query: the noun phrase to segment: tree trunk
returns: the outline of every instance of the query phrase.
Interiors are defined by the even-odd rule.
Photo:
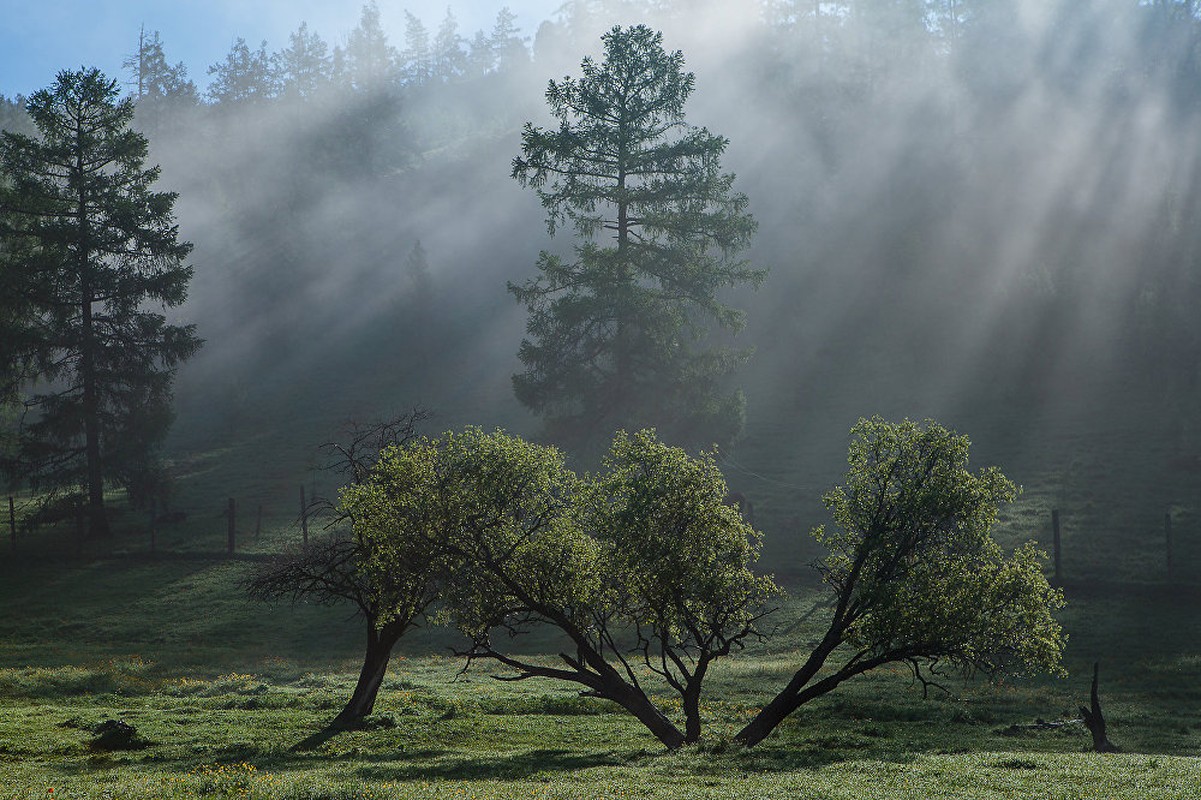
[[[79,247],[77,256],[80,285],[81,336],[80,349],[80,375],[82,394],[82,406],[85,441],[86,477],[88,501],[88,533],[91,538],[107,537],[110,533],[104,507],[103,488],[103,472],[101,460],[99,405],[95,358],[96,345],[93,318],[94,291],[90,277],[90,251],[88,245],[90,237],[87,216],[87,205],[83,181],[82,144],[76,156],[79,185],[77,201]]]
[[[770,735],[778,725],[798,707],[796,696],[786,691],[780,693],[770,702],[735,736],[735,740],[748,747],[754,746]]]
[[[622,706],[636,718],[670,750],[678,750],[686,741],[685,737],[645,695],[641,690],[626,683],[619,678],[606,676],[603,695]]]
[[[372,620],[368,619],[367,645],[359,678],[353,693],[343,710],[329,724],[326,729],[343,730],[355,728],[371,713],[388,666],[392,649],[405,631],[405,626],[393,621],[377,631]]]
[[[1090,708],[1080,706],[1080,711],[1085,724],[1092,736],[1094,751],[1098,753],[1107,753],[1118,752],[1118,748],[1107,739],[1106,725],[1099,702],[1098,686],[1099,664],[1095,662],[1090,697]]]
[[[753,746],[765,738],[790,714],[814,696],[819,696],[833,689],[841,680],[836,676],[825,678],[807,692],[806,687],[816,676],[830,655],[842,641],[842,626],[834,623],[819,645],[810,655],[806,662],[792,677],[787,685],[735,736],[735,740],[748,747]]]
[[[689,684],[682,696],[682,705],[685,718],[685,742],[691,744],[699,741],[701,733],[701,722],[699,710],[700,682],[697,681]]]

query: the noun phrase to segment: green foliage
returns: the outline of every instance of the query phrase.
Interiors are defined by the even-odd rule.
[[[1039,563],[1045,556],[1028,543],[1007,559],[990,535],[1000,504],[1014,500],[1017,488],[994,467],[972,473],[967,469],[969,440],[930,421],[923,426],[910,421],[893,424],[876,417],[862,420],[853,428],[846,482],[823,497],[838,528],[832,532],[819,527],[814,534],[831,552],[821,565],[825,580],[854,613],[847,630],[847,641],[877,653],[892,652],[994,673],[1016,663],[1037,671],[1056,670],[1064,642],[1063,631],[1050,614],[1062,605],[1062,594],[1049,586]]]
[[[712,662],[762,635],[756,627],[778,587],[750,571],[759,549],[758,535],[723,500],[728,490],[711,456],[694,459],[657,441],[652,431],[616,437],[603,475],[581,479],[565,467],[560,451],[505,434],[472,428],[385,451],[368,479],[343,491],[342,506],[368,550],[367,568],[377,583],[392,571],[404,571],[418,556],[441,553],[444,613],[473,644],[468,657],[495,659],[524,677],[545,677],[582,683],[592,694],[612,699],[634,714],[671,748],[700,736],[699,703],[702,683]],[[526,633],[541,626],[555,627],[572,642],[577,653],[560,657],[563,667],[533,662],[500,648],[494,632]],[[642,687],[630,653],[640,654],[643,666],[680,695],[688,730],[682,737]]]
[[[972,473],[967,469],[969,440],[931,421],[890,423],[878,417],[860,420],[853,429],[845,483],[824,495],[837,529],[818,528],[813,534],[830,551],[818,567],[833,593],[831,618],[825,634],[776,697],[737,736],[744,744],[756,745],[798,707],[836,689],[843,681],[891,663],[907,664],[925,688],[948,667],[968,673],[978,670],[991,674],[1027,669],[1038,671],[1057,671],[1066,637],[1052,614],[1064,604],[1062,594],[1049,586],[1039,563],[1041,554],[1028,544],[1006,559],[990,534],[1000,503],[1014,499],[1017,488],[994,467]],[[832,672],[822,672],[833,658],[842,661]]]
[[[150,485],[156,450],[170,423],[171,382],[175,366],[200,347],[192,326],[169,325],[164,315],[143,308],[149,301],[168,308],[183,303],[192,269],[183,263],[192,245],[178,241],[173,211],[176,194],[152,191],[160,170],[143,166],[149,143],[131,127],[133,101],[118,99],[117,85],[95,70],[59,73],[53,87],[32,94],[26,108],[38,131],[37,137],[5,132],[0,139],[0,216],[0,259],[5,274],[15,274],[16,313],[2,320],[18,329],[18,379],[37,378],[47,390],[24,397],[30,416],[22,428],[19,457],[5,460],[5,470],[50,488],[87,485],[93,527],[104,531],[103,484],[107,479],[134,489],[135,500],[149,499],[135,490]]]
[[[751,568],[759,553],[760,537],[725,500],[728,489],[712,456],[689,457],[684,451],[658,442],[653,431],[642,431],[631,436],[619,431],[605,460],[606,471],[590,482],[587,525],[605,546],[604,563],[609,575],[607,585],[622,623],[634,626],[645,666],[662,677],[682,698],[689,742],[700,738],[699,697],[706,672],[714,660],[743,647],[746,639],[763,636],[756,623],[771,610],[767,604],[781,591],[769,577],[756,575]]]
[[[684,121],[684,106],[693,89],[694,75],[683,71],[683,54],[664,52],[661,34],[641,25],[613,29],[602,37],[606,53],[600,65],[585,57],[579,77],[550,82],[545,98],[560,127],[552,131],[527,124],[522,135],[522,155],[513,160],[513,178],[536,190],[546,211],[549,232],[570,224],[579,239],[573,261],[544,251],[538,260],[539,277],[508,288],[529,309],[528,334],[518,351],[526,371],[513,378],[518,399],[561,431],[609,429],[609,423],[635,428],[653,424],[678,439],[729,442],[741,427],[741,396],[721,392],[721,379],[746,360],[748,354],[698,346],[708,334],[710,321],[732,332],[742,327],[742,314],[718,300],[718,290],[743,284],[759,285],[767,273],[751,268],[738,254],[747,247],[755,229],[744,194],[732,192],[733,174],[721,173],[720,158],[728,141]]]

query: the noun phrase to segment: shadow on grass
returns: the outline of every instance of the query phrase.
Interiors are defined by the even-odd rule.
[[[366,766],[358,769],[357,773],[362,779],[383,781],[448,779],[459,780],[512,780],[528,778],[540,773],[577,771],[595,767],[623,765],[626,761],[615,754],[606,752],[590,753],[559,749],[538,749],[528,751],[498,755],[466,755],[449,758],[443,753],[442,758],[429,762],[429,753],[403,752],[392,757],[410,762]]]

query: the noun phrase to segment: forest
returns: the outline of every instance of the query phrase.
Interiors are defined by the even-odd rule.
[[[1191,0],[570,0],[530,31],[507,6],[488,30],[461,31],[454,10],[389,31],[374,1],[337,31],[296,23],[287,41],[235,42],[196,75],[149,20],[120,43],[121,75],[69,63],[31,96],[0,95],[0,554],[0,798],[731,797],[1195,797],[1201,784],[1201,633],[1194,615],[1201,585],[1201,8]]]

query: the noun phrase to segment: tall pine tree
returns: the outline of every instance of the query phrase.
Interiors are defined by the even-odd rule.
[[[520,156],[513,161],[512,177],[536,190],[546,211],[549,233],[569,224],[578,236],[573,259],[543,251],[538,262],[539,276],[509,290],[529,308],[528,335],[518,352],[526,370],[513,378],[517,396],[566,440],[615,428],[656,427],[676,440],[701,444],[729,442],[741,428],[743,397],[723,387],[723,378],[745,360],[747,354],[705,344],[714,324],[733,332],[742,326],[742,313],[718,300],[718,290],[743,284],[758,285],[766,275],[740,258],[756,227],[747,210],[747,197],[732,190],[734,175],[721,172],[720,161],[728,140],[686,123],[683,108],[694,87],[694,75],[684,71],[682,52],[665,53],[661,34],[645,26],[615,27],[603,36],[604,60],[583,59],[580,77],[551,81],[545,97],[560,127],[548,130],[526,124]]]
[[[150,302],[164,309],[182,303],[192,271],[184,262],[192,245],[180,241],[172,212],[176,194],[152,191],[160,169],[146,166],[147,138],[130,128],[134,110],[132,99],[118,100],[117,82],[92,69],[59,73],[53,86],[30,96],[26,108],[39,134],[32,136],[4,132],[0,140],[0,256],[20,295],[19,318],[10,322],[21,331],[20,351],[9,358],[27,366],[20,395],[26,408],[15,452],[5,453],[2,465],[9,474],[26,478],[38,489],[81,489],[86,497],[91,534],[106,535],[104,491],[108,485],[126,486],[134,500],[143,499],[153,484],[155,453],[170,423],[171,381],[175,367],[200,347],[192,326],[169,325],[164,315],[146,307]]]

